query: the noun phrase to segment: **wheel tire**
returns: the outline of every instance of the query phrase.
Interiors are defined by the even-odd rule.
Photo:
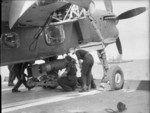
[[[51,89],[55,89],[59,86],[57,85],[55,86],[49,86],[47,87]]]
[[[56,71],[50,73],[51,78],[50,83],[51,81],[51,85],[47,86],[48,88],[52,89],[56,89],[58,86],[57,79],[58,81],[58,72],[54,72]]]
[[[107,77],[108,76],[111,89],[112,90],[118,90],[123,88],[124,82],[124,75],[122,70],[119,66],[115,65],[113,66],[111,66],[107,73]]]
[[[28,79],[27,82],[28,87],[30,88],[34,88],[35,86],[35,84],[33,80],[32,79]]]

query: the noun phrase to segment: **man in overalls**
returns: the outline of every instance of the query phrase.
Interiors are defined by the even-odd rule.
[[[27,64],[31,64],[28,62],[25,63],[21,63],[15,64],[14,65],[12,70],[13,72],[16,76],[18,80],[16,84],[12,90],[12,92],[19,92],[21,91],[17,89],[21,86],[21,84],[25,84],[24,85],[28,90],[32,89],[27,85],[25,77],[26,75],[24,73],[25,68],[29,65]]]
[[[91,72],[93,64],[94,64],[94,60],[92,56],[88,51],[82,50],[77,50],[76,53],[76,55],[78,59],[81,71],[82,85],[82,90],[79,92],[82,92],[89,91],[91,87],[91,83],[93,76]]]
[[[68,56],[66,56],[66,59],[68,63],[67,62],[66,70],[65,71],[62,75],[58,80],[58,84],[64,89],[62,90],[68,91],[72,91],[76,89],[77,87],[76,88],[77,84],[77,78],[76,74],[77,70],[75,63],[76,64],[75,58],[74,60],[72,57]]]

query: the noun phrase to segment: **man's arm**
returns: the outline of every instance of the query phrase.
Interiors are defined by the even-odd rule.
[[[80,69],[82,69],[82,60],[80,59],[78,59],[78,61]]]

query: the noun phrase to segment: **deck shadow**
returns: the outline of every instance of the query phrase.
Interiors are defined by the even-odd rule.
[[[126,80],[123,88],[126,89],[132,89],[137,90],[150,91],[150,81],[146,80],[127,80],[127,82]]]

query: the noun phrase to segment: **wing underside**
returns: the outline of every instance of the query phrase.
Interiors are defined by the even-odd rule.
[[[48,17],[51,16],[52,12],[54,12],[65,6],[67,4],[75,4],[80,7],[86,9],[88,9],[89,5],[91,1],[92,0],[66,0],[62,1],[58,0],[45,0],[45,3],[44,3],[39,0],[24,0],[20,1],[16,0],[3,0],[2,3],[2,21],[9,21],[9,27],[12,28],[17,22],[26,25],[39,26],[43,26]]]

